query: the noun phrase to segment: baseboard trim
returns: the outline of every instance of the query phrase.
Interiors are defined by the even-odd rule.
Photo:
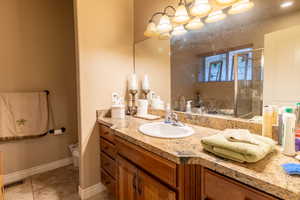
[[[88,199],[98,194],[99,193],[100,193],[105,190],[105,186],[101,183],[97,183],[99,184],[96,184],[85,189],[82,189],[79,185],[79,195],[81,199],[82,200]]]
[[[72,157],[68,157],[68,158],[63,159],[52,162],[34,167],[28,169],[22,170],[8,174],[4,175],[4,183],[5,185],[22,180],[33,175],[45,172],[58,168],[63,167],[69,165],[73,163],[73,161]]]

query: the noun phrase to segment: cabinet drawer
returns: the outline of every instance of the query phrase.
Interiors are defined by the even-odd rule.
[[[102,138],[100,140],[100,146],[101,152],[103,152],[110,156],[111,158],[115,159],[116,155],[116,149],[115,145],[109,142]]]
[[[109,157],[103,153],[101,153],[101,168],[105,170],[107,172],[115,179],[116,177],[116,162]]]
[[[101,170],[101,181],[114,196],[115,196],[116,192],[116,181],[109,175],[103,170]]]
[[[213,172],[207,169],[204,169],[203,176],[202,190],[203,194],[203,199],[208,200],[226,200],[230,199],[239,200],[274,200],[278,199],[259,191],[255,190],[250,187],[228,178]]]
[[[115,138],[115,139],[117,147],[117,152],[121,155],[134,163],[138,166],[149,172],[153,175],[155,176],[162,181],[174,187],[178,186],[177,185],[177,175],[176,177],[177,171],[177,165],[174,163],[170,161],[164,159],[156,155],[137,146],[125,141],[122,139],[118,137]]]
[[[100,125],[100,136],[106,139],[112,143],[115,144],[115,137],[113,133],[113,130],[110,128],[106,126],[102,125]]]

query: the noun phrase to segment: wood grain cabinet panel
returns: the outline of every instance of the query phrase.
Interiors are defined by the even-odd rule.
[[[167,187],[151,177],[145,173],[141,171],[138,171],[138,186],[137,190],[138,194],[138,200],[176,200],[176,193]]]
[[[137,186],[137,177],[138,171],[136,167],[121,157],[117,155],[117,200],[136,200],[137,198],[137,192],[136,194]]]
[[[108,127],[104,125],[100,125],[100,136],[104,138],[110,142],[114,144],[115,144],[115,137],[114,135],[113,130]]]
[[[116,193],[116,182],[108,173],[103,170],[101,170],[101,182],[107,187],[108,191],[110,191],[114,196]]]
[[[230,200],[228,199],[237,200],[274,200],[278,199],[259,191],[255,190],[250,187],[245,185],[213,172],[207,169],[203,169],[202,189],[202,193],[203,191],[202,198],[204,200]]]
[[[103,169],[111,176],[115,179],[116,177],[116,162],[112,159],[103,153],[101,153],[101,168]]]
[[[129,143],[119,138],[116,138],[116,142],[117,148],[118,153],[134,163],[138,166],[144,169],[164,182],[174,187],[178,186],[177,185],[177,166],[176,164],[172,162],[162,158],[159,156],[145,150],[135,145]]]
[[[102,138],[100,140],[100,147],[101,151],[105,153],[111,157],[111,158],[115,160],[116,154],[116,149],[115,145]]]

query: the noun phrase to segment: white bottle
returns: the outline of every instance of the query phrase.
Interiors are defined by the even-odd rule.
[[[192,104],[191,106],[192,101],[187,101],[186,107],[186,111],[187,113],[191,113],[192,111]]]
[[[296,116],[293,112],[293,109],[289,108],[287,108],[283,114],[283,130],[284,134],[283,143],[283,154],[287,155],[288,156],[295,156],[296,153],[295,148],[295,132]]]
[[[165,123],[171,123],[170,114],[171,116],[171,107],[169,103],[166,105],[165,112]]]

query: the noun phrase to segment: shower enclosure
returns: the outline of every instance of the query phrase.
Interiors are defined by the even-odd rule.
[[[264,48],[255,49],[245,52],[239,53],[234,56],[233,62],[234,67],[233,71],[234,81],[234,113],[235,117],[242,118],[253,118],[251,117],[262,115],[263,95],[263,76],[264,54]]]

